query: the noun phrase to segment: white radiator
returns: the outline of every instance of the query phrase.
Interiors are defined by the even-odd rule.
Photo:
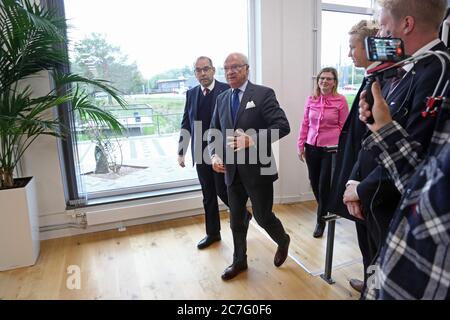
[[[86,214],[87,223],[89,226],[124,221],[133,219],[137,219],[173,213],[192,210],[199,209],[199,214],[203,212],[202,203],[202,195],[194,195],[187,197],[170,200],[166,199],[163,201],[158,201],[150,203],[130,205],[131,204],[126,204],[112,208],[102,208],[100,209],[93,207],[87,209]]]

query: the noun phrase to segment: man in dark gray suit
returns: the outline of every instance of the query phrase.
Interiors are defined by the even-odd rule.
[[[290,126],[284,112],[280,107],[273,90],[269,88],[253,84],[248,81],[249,67],[247,57],[240,53],[232,53],[226,59],[224,65],[226,79],[231,88],[217,97],[216,106],[211,124],[209,149],[213,168],[216,172],[225,173],[225,181],[228,190],[231,224],[234,246],[233,262],[222,274],[222,280],[229,280],[248,268],[246,251],[247,251],[246,239],[250,216],[246,208],[246,204],[249,197],[252,203],[253,213],[258,224],[263,227],[278,246],[274,259],[275,266],[280,267],[287,258],[290,239],[284,229],[282,224],[272,211],[273,201],[273,183],[278,177],[275,161],[271,149],[271,143],[287,135],[290,131]]]
[[[210,58],[203,56],[196,59],[194,67],[195,76],[201,84],[187,91],[185,108],[181,126],[182,130],[180,136],[178,154],[178,162],[181,167],[185,167],[185,156],[190,140],[193,163],[195,163],[199,181],[201,185],[203,197],[203,204],[205,212],[206,236],[197,245],[198,249],[202,249],[206,248],[215,242],[221,240],[220,229],[220,220],[217,196],[228,206],[228,196],[223,174],[214,172],[210,163],[203,162],[203,154],[208,154],[207,149],[207,142],[203,137],[205,133],[209,128],[214,109],[217,96],[229,88],[227,84],[218,81],[214,79],[215,69]]]

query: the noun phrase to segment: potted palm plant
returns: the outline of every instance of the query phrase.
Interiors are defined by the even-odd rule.
[[[0,0],[0,7],[0,222],[0,271],[16,267],[35,264],[39,251],[39,239],[37,217],[37,206],[33,194],[34,182],[32,178],[14,178],[15,169],[30,145],[40,136],[48,135],[63,139],[66,131],[60,119],[56,118],[52,112],[53,108],[67,108],[81,118],[101,126],[105,125],[118,133],[124,128],[110,113],[98,107],[92,94],[87,91],[87,87],[95,87],[95,91],[104,91],[121,105],[126,106],[117,90],[106,81],[97,79],[89,79],[76,74],[64,73],[59,72],[60,67],[68,62],[66,50],[65,20],[52,11],[44,9],[32,0]],[[43,72],[53,79],[54,89],[44,95],[36,96],[31,86],[27,85],[27,79],[35,77]]]

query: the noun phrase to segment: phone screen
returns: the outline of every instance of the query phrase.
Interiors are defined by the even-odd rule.
[[[382,61],[397,62],[405,59],[404,49],[403,42],[400,38],[390,38],[370,37],[366,37],[366,47],[367,57],[369,61]]]

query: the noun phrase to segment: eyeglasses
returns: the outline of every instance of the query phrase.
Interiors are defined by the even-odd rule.
[[[210,66],[205,66],[207,67],[200,68],[196,68],[194,69],[195,73],[199,74],[203,72],[204,73],[206,73],[212,69],[212,67]]]
[[[330,77],[319,77],[320,82],[321,81],[326,81],[324,80],[328,81],[332,81],[336,79],[333,77],[334,78]]]
[[[235,65],[224,67],[224,71],[227,72],[231,71],[234,72],[235,72],[241,69],[242,67],[247,66],[247,64],[244,64],[240,65]]]

